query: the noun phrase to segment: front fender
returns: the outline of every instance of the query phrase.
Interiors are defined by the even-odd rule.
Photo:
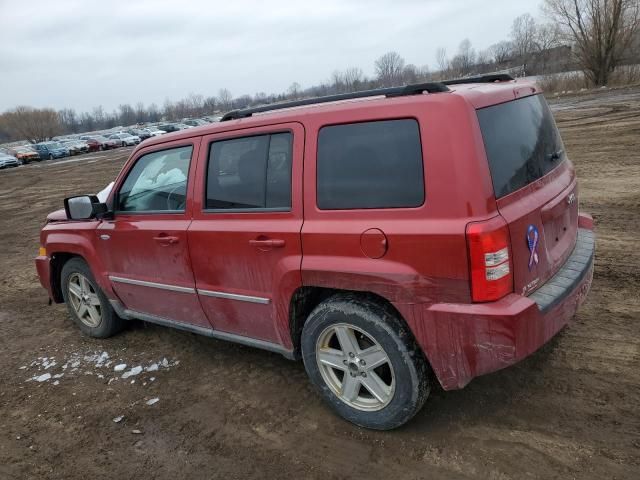
[[[43,229],[41,236],[41,243],[46,249],[48,258],[53,259],[56,255],[65,254],[69,254],[79,256],[85,260],[92,272],[98,284],[108,297],[113,298],[118,298],[113,291],[103,263],[96,249],[96,228],[100,222],[94,221],[89,222],[74,222],[49,225]],[[51,269],[52,275],[55,270]],[[69,228],[71,224],[74,228]]]

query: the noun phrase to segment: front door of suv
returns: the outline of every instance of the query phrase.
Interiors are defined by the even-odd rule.
[[[299,123],[286,123],[211,135],[203,138],[194,197],[193,221],[187,232],[198,294],[205,312],[215,330],[287,346],[290,340],[279,334],[284,330],[288,331],[287,316],[291,295],[301,284],[300,266],[302,257],[300,233],[302,225],[302,170],[304,130]]]
[[[141,150],[130,163],[125,175],[117,183],[112,198],[114,218],[102,222],[97,230],[99,250],[114,290],[127,309],[139,313],[207,328],[211,328],[197,299],[187,240],[187,229],[191,221],[191,202],[187,193],[192,188],[199,143],[177,141]]]

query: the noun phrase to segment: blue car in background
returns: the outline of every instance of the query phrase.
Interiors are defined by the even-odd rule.
[[[33,147],[39,154],[41,159],[48,159],[61,158],[69,156],[69,150],[58,142],[44,142],[33,145]]]

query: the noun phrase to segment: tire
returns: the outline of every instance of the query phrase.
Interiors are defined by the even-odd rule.
[[[122,145],[122,147],[126,147],[127,145],[123,140]]]
[[[428,364],[409,330],[390,307],[350,294],[338,294],[318,305],[309,316],[303,328],[301,346],[304,365],[310,380],[326,403],[341,417],[359,426],[379,430],[389,430],[401,426],[413,417],[423,406],[430,392],[430,378]],[[343,339],[346,330],[350,339],[356,343],[343,349],[339,334]],[[386,356],[386,363],[374,366],[382,361],[382,356]],[[378,393],[379,399],[372,393],[375,389]],[[367,367],[365,360],[372,360]],[[336,367],[326,365],[327,361]],[[318,357],[325,357],[323,362]]]
[[[54,158],[55,157],[51,154],[49,154],[48,158],[49,160],[53,160]]]
[[[90,269],[83,259],[76,257],[66,262],[62,269],[61,276],[62,293],[71,318],[85,335],[96,338],[106,338],[114,335],[124,329],[125,321],[116,315],[108,300],[98,285]],[[88,303],[85,310],[76,308],[81,307],[82,301],[72,290],[78,291],[77,286],[89,287],[84,289]],[[90,315],[91,311],[97,312],[99,317],[96,322],[96,315]],[[76,287],[71,286],[70,284],[76,285]],[[86,280],[86,285],[83,280]]]

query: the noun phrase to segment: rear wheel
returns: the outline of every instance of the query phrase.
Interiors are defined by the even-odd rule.
[[[63,267],[61,276],[63,297],[73,320],[86,335],[97,338],[107,338],[121,331],[125,322],[116,315],[108,300],[97,284],[86,262],[79,258],[71,258]]]
[[[338,295],[320,304],[310,315],[304,326],[302,336],[302,355],[307,373],[325,401],[342,417],[360,426],[375,429],[386,430],[398,427],[413,417],[422,407],[428,396],[430,389],[427,363],[409,331],[391,308],[378,303],[351,295]]]

